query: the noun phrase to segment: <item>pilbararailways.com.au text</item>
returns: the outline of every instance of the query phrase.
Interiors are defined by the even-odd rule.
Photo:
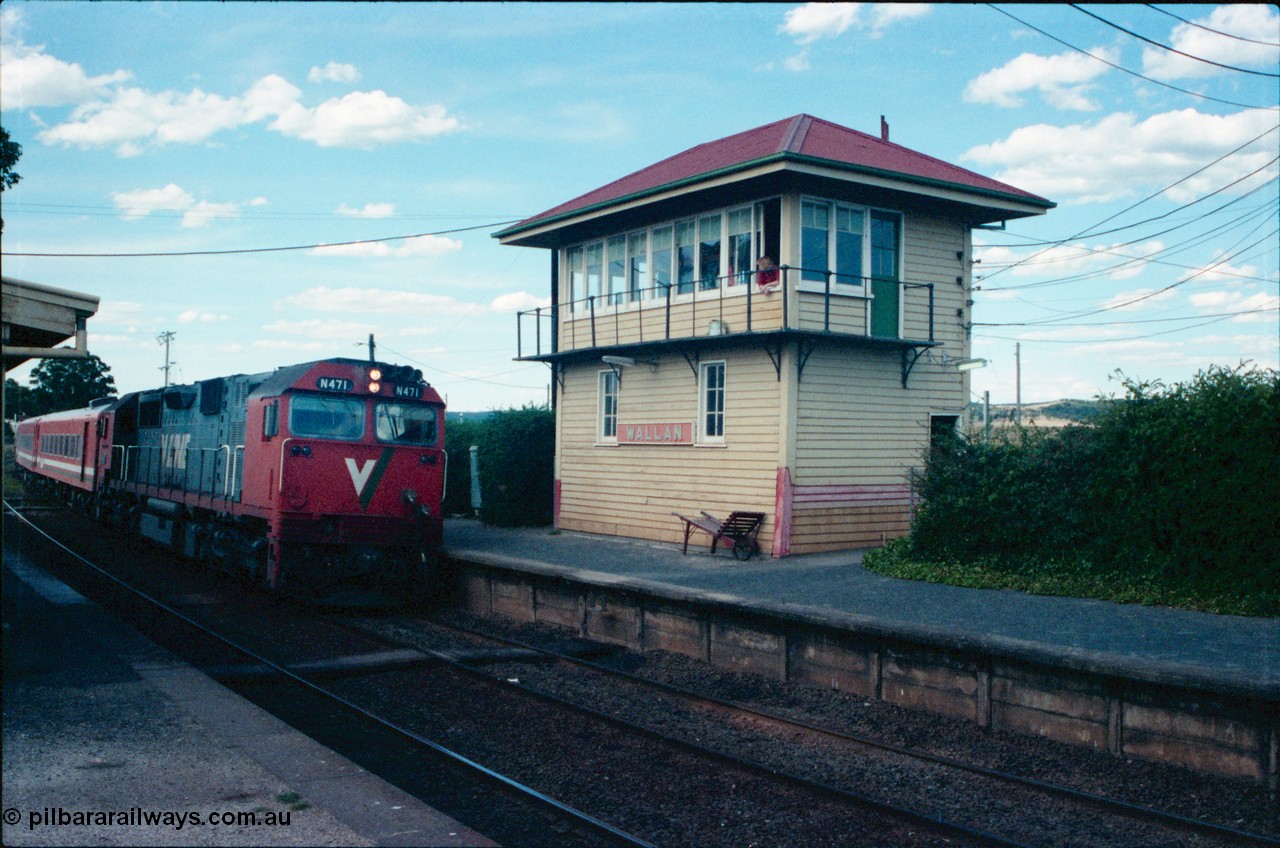
[[[264,826],[269,827],[290,826],[292,810],[270,811],[157,811],[134,807],[124,810],[99,810],[67,809],[60,807],[47,807],[39,810],[22,811],[15,808],[5,809],[3,816],[5,824],[12,826],[25,822],[28,830],[46,827],[167,827],[178,831],[189,826],[253,827]]]

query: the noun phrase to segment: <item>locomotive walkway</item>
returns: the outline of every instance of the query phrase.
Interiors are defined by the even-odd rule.
[[[3,751],[4,845],[491,845],[488,840],[360,768],[184,664],[6,546],[4,550]],[[276,814],[275,824],[197,824],[177,816],[198,813],[207,821],[212,814],[253,812]],[[115,821],[84,824],[86,816],[115,815]],[[159,817],[159,824],[137,826],[143,816]]]
[[[973,589],[884,577],[861,567],[861,550],[770,559],[766,554],[741,563],[723,550],[712,556],[705,545],[690,544],[689,555],[682,556],[679,545],[625,540],[545,529],[503,529],[483,526],[475,520],[451,519],[446,522],[445,541],[449,555],[459,560],[577,575],[605,584],[620,578],[637,587],[660,587],[664,594],[679,593],[742,605],[854,615],[885,630],[928,631],[962,641],[1002,640],[1043,657],[1072,655],[1079,662],[1120,673],[1137,673],[1140,678],[1181,684],[1192,681],[1280,700],[1280,619],[1230,616],[1096,600],[1034,595],[1017,591]]]

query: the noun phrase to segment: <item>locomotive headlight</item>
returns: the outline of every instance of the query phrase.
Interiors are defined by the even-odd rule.
[[[377,394],[380,390],[380,383],[374,381],[369,383],[368,387],[369,393]]]
[[[381,380],[383,376],[381,370],[377,368],[370,369],[369,376],[370,380],[375,382]]]

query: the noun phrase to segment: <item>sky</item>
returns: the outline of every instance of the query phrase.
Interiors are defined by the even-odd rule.
[[[499,246],[492,233],[690,147],[802,113],[877,135],[884,114],[894,142],[1046,197],[1058,207],[998,231],[975,231],[973,355],[989,362],[970,376],[974,401],[1013,402],[1018,385],[1014,345],[1020,345],[1022,401],[1124,395],[1118,377],[1178,384],[1215,365],[1276,367],[1280,349],[1280,168],[1280,12],[1270,5],[635,4],[6,2],[0,8],[0,120],[24,151],[15,169],[22,181],[2,194],[4,275],[99,296],[102,307],[89,322],[89,349],[106,361],[121,392],[163,384],[161,333],[172,332],[173,383],[339,356],[365,358],[371,333],[381,360],[418,366],[455,411],[483,411],[547,402],[549,367],[516,361],[516,312],[549,302],[549,251]],[[26,385],[30,364],[7,375]]]

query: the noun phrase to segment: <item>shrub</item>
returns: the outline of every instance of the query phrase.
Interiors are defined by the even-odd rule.
[[[482,518],[485,523],[500,526],[537,526],[551,524],[553,517],[555,416],[551,410],[526,405],[523,409],[501,410],[480,426],[478,437],[482,501]]]
[[[446,515],[472,514],[471,490],[470,447],[478,443],[479,433],[483,423],[451,421],[446,423],[446,450],[448,457],[446,488],[444,510]]]
[[[1161,383],[1123,380],[1127,397],[1105,405],[1094,425],[1045,434],[1016,430],[987,444],[951,438],[932,449],[916,485],[923,502],[913,521],[909,555],[935,562],[981,562],[984,569],[1016,571],[1047,565],[1136,581],[1154,578],[1168,585],[1200,585],[1211,592],[1280,597],[1280,373],[1242,366],[1233,369],[1213,367],[1186,383],[1166,389]]]

